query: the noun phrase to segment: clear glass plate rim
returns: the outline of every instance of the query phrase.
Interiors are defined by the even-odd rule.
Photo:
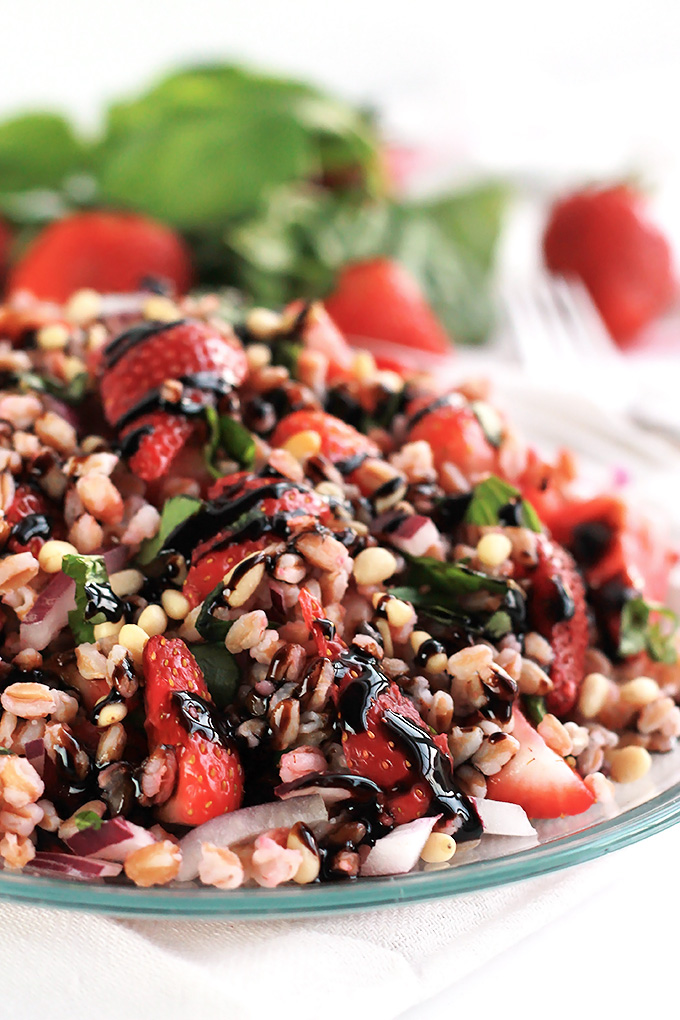
[[[23,874],[0,875],[0,899],[70,910],[91,911],[119,916],[157,916],[232,920],[300,916],[383,907],[452,896],[536,877],[596,858],[662,831],[680,821],[680,782],[652,798],[611,819],[605,819],[571,834],[506,855],[445,870],[308,887],[288,887],[221,892],[212,888],[187,887],[146,889],[45,878]]]

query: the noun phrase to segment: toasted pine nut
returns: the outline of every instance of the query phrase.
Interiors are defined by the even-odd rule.
[[[118,643],[124,646],[130,653],[135,662],[141,662],[145,646],[149,639],[149,634],[139,626],[134,624],[125,624],[121,629],[117,637]]]
[[[508,559],[512,551],[512,544],[509,538],[505,534],[493,532],[485,534],[481,537],[477,545],[476,550],[477,556],[484,565],[491,568],[497,567]]]
[[[649,771],[652,761],[651,756],[645,748],[633,745],[614,749],[609,752],[608,757],[611,778],[614,782],[623,784],[633,782],[643,777]]]
[[[138,593],[142,587],[144,582],[144,578],[141,572],[135,569],[126,569],[121,571],[111,574],[109,579],[111,588],[115,595],[119,597],[124,598]]]
[[[636,708],[642,708],[658,699],[661,693],[657,681],[650,677],[644,676],[639,676],[623,684],[620,688],[620,696],[623,701]]]
[[[397,569],[397,561],[395,557],[389,550],[382,547],[371,547],[361,551],[354,560],[353,571],[355,579],[358,585],[366,585],[379,584],[393,576]]]
[[[145,607],[138,620],[138,626],[151,637],[164,633],[167,628],[168,620],[164,611],[159,605],[151,604]]]
[[[172,589],[167,589],[162,594],[161,600],[164,611],[169,618],[175,620],[183,620],[187,615],[191,607],[187,598],[181,593]]]
[[[456,849],[456,844],[452,837],[444,833],[436,832],[432,832],[428,838],[420,854],[421,859],[427,863],[440,863],[448,861],[454,856]]]
[[[70,543],[64,541],[54,540],[47,540],[41,548],[38,554],[38,561],[42,570],[48,573],[56,573],[62,570],[62,560],[65,555],[78,555],[77,549]]]
[[[604,707],[608,697],[611,683],[605,675],[596,672],[588,674],[584,679],[581,688],[578,701],[578,710],[583,717],[589,719],[595,718]]]

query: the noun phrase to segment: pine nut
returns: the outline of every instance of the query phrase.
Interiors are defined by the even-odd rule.
[[[159,605],[149,604],[142,612],[138,620],[138,625],[149,637],[163,634],[167,628],[168,620],[164,611]]]
[[[241,573],[242,561],[230,570],[224,579],[226,603],[232,608],[239,608],[246,603],[251,596],[255,593],[264,576],[264,563],[257,562],[239,578],[235,588],[230,589],[230,581],[237,569]]]
[[[359,351],[355,354],[352,366],[353,375],[360,381],[370,381],[374,376],[377,370],[376,360],[371,353],[367,351]]]
[[[128,710],[124,702],[114,702],[114,703],[103,705],[96,716],[97,721],[96,724],[98,728],[105,729],[121,722],[127,716]],[[95,711],[97,707],[95,704]]]
[[[410,638],[410,642],[413,652],[417,653],[421,645],[426,641],[431,639],[431,635],[427,632],[420,630],[412,631]]]
[[[366,585],[379,584],[395,574],[398,565],[395,556],[388,550],[382,547],[371,547],[361,551],[354,560],[353,569],[355,580],[358,585]]]
[[[282,319],[281,315],[271,310],[264,308],[253,308],[249,313],[246,319],[246,326],[250,333],[260,338],[267,339],[271,337],[281,330],[282,323]]]
[[[604,674],[595,672],[589,674],[584,678],[581,688],[578,701],[578,710],[583,717],[589,719],[595,718],[605,706],[608,698],[610,687],[610,682]]]
[[[531,695],[544,695],[553,689],[553,684],[551,679],[539,665],[528,659],[523,659],[518,684],[521,693]]]
[[[151,295],[145,302],[143,308],[143,314],[146,319],[162,322],[171,322],[180,318],[180,312],[177,306],[172,300],[165,296],[161,295]]]
[[[175,620],[181,620],[185,619],[191,607],[187,598],[181,593],[172,589],[167,589],[162,594],[161,600],[164,611],[169,618]]]
[[[56,573],[62,570],[62,560],[65,555],[78,555],[77,549],[70,543],[64,541],[54,540],[48,540],[41,548],[38,555],[38,561],[41,569],[48,573]]]
[[[445,862],[450,860],[454,856],[456,849],[456,844],[452,837],[444,833],[438,832],[432,832],[428,838],[421,852],[420,857],[424,862],[432,864]]]
[[[317,879],[320,869],[320,857],[299,834],[297,824],[290,831],[287,838],[287,848],[299,851],[302,856],[302,861],[292,880],[298,884],[309,884]]]
[[[412,621],[414,617],[414,612],[411,605],[397,598],[391,598],[385,607],[388,621],[390,625],[396,629],[399,629]]]
[[[59,323],[54,323],[45,326],[38,330],[36,337],[37,344],[43,350],[47,350],[51,351],[64,349],[68,343],[69,339],[69,331],[65,326]]]
[[[250,372],[255,372],[267,366],[271,363],[271,351],[270,347],[263,343],[255,343],[247,345],[245,352]]]
[[[116,622],[105,622],[101,624],[94,625],[94,636],[96,642],[101,641],[107,638],[113,637],[118,635],[124,625],[124,618],[122,618]]]
[[[611,750],[608,755],[608,760],[611,778],[614,782],[623,784],[637,781],[649,772],[652,761],[651,756],[645,748],[633,745]]]
[[[125,624],[121,629],[118,635],[118,643],[124,646],[130,653],[134,661],[138,663],[142,660],[144,649],[149,639],[149,635],[139,626],[134,624]]]
[[[138,593],[142,587],[144,582],[144,578],[141,572],[135,569],[126,569],[110,575],[109,580],[111,588],[115,595],[121,598],[124,598]]]
[[[505,534],[493,532],[483,535],[478,542],[476,549],[477,556],[484,565],[491,568],[497,567],[508,559],[512,551],[512,544],[509,538]]]
[[[69,300],[65,309],[65,315],[68,320],[79,325],[84,325],[98,318],[101,308],[101,295],[93,289],[85,288],[75,292]]]
[[[620,697],[626,703],[636,708],[642,708],[658,699],[661,693],[658,683],[653,678],[645,676],[640,676],[623,684],[620,688]]]
[[[321,438],[318,432],[311,430],[305,430],[297,433],[292,436],[283,444],[283,448],[289,452],[297,461],[303,461],[318,454],[321,449]]]

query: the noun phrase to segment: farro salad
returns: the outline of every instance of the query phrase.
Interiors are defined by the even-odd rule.
[[[216,296],[172,298],[149,282],[148,289],[125,296],[79,291],[62,307],[18,297],[0,311],[0,586],[2,622],[0,690],[0,853],[4,867],[79,880],[101,879],[147,886],[194,880],[226,890],[250,883],[268,887],[402,872],[451,859],[458,845],[492,834],[531,834],[530,820],[580,814],[650,769],[650,752],[669,751],[680,734],[680,674],[674,616],[662,606],[674,555],[616,494],[577,495],[575,464],[567,451],[550,464],[521,440],[478,381],[442,390],[444,361],[423,372],[419,352],[351,349],[321,304],[298,303],[279,313],[256,309],[229,326]]]

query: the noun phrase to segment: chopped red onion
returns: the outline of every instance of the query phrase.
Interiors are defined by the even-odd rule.
[[[430,518],[420,515],[410,515],[390,535],[390,542],[401,551],[413,556],[424,556],[432,546],[438,542],[440,535],[436,526]]]
[[[114,818],[102,822],[101,826],[97,828],[93,826],[75,833],[64,841],[73,852],[83,856],[112,861],[124,862],[131,853],[138,849],[156,842],[153,836],[144,828],[121,818]]]
[[[52,877],[61,877],[81,881],[89,881],[99,878],[116,877],[122,871],[122,864],[64,853],[54,852],[43,852],[39,851],[25,869]]]
[[[431,816],[418,819],[397,827],[377,842],[370,851],[361,868],[361,874],[367,876],[393,875],[407,873],[415,866],[436,822],[440,816]]]
[[[45,758],[45,746],[43,738],[39,738],[27,742],[24,749],[24,753],[26,758],[40,776],[42,777],[44,772]]]
[[[484,798],[472,798],[482,822],[485,833],[491,835],[514,836],[532,836],[537,834],[526,813],[520,805],[509,802],[502,802]]]
[[[294,800],[260,804],[221,815],[195,828],[181,840],[182,860],[178,876],[178,881],[188,881],[197,877],[201,853],[201,843],[209,842],[221,847],[227,847],[242,842],[270,829],[291,828],[297,821],[312,826],[329,818],[323,801],[319,796],[304,796]]]

